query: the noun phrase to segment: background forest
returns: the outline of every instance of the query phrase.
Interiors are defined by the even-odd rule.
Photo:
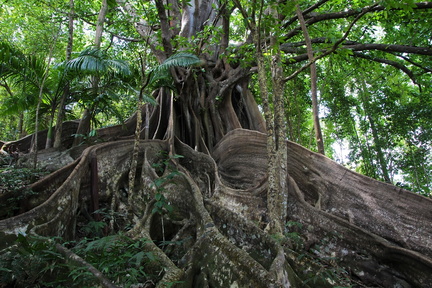
[[[417,55],[404,48],[431,47],[431,12],[427,10],[414,10],[413,1],[380,1],[384,7],[403,9],[397,13],[391,13],[388,9],[365,15],[355,24],[341,49],[331,55],[316,61],[316,89],[325,155],[362,174],[397,185],[424,195],[430,195],[432,172],[432,130],[431,63],[430,48]],[[52,129],[60,116],[65,120],[79,119],[86,108],[92,109],[91,130],[124,122],[135,110],[143,76],[158,65],[146,43],[130,23],[131,16],[113,1],[109,1],[105,25],[98,50],[94,50],[97,20],[102,1],[10,1],[0,1],[0,114],[2,118],[0,125],[0,139],[7,141],[15,140],[34,132],[37,118],[37,130]],[[286,83],[284,92],[286,128],[286,138],[313,150],[317,149],[312,110],[310,69],[306,69]],[[230,42],[225,56],[230,61],[239,61],[239,65],[250,63],[254,55],[250,46],[242,45],[247,37],[245,23],[238,9],[230,15]],[[339,39],[350,22],[342,17],[329,22],[317,23],[308,30],[314,49],[324,51],[329,44]],[[304,64],[306,49],[301,33],[280,44],[286,71],[291,73]],[[210,25],[186,43],[182,37],[175,38],[174,46],[196,54],[204,42],[211,45],[220,42],[221,28]],[[138,1],[132,5],[152,24],[157,38],[159,31],[155,9],[150,3]],[[320,1],[325,3],[317,12],[355,9],[366,1],[351,1],[348,7],[344,1]],[[100,62],[79,63],[77,70],[66,66],[68,60],[87,61],[82,55],[90,55]],[[251,83],[256,101],[262,103],[256,77]],[[384,45],[400,46],[389,49],[366,46],[376,40]],[[287,21],[280,29],[286,29],[294,21]],[[301,6],[308,7],[307,1],[301,1]],[[149,94],[146,101],[152,101]],[[270,21],[262,25],[271,25]]]
[[[46,1],[0,0],[0,189],[0,287],[212,287],[432,287],[431,173],[432,163],[432,57],[432,2],[351,0],[280,1],[268,0],[148,0]]]

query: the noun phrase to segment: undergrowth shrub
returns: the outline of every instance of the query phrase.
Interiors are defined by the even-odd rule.
[[[78,287],[82,288],[99,286],[98,279],[84,266],[65,258],[60,252],[56,250],[55,244],[63,241],[59,238],[50,238],[34,236],[20,234],[14,246],[0,253],[0,287]],[[150,252],[145,251],[144,246],[148,239],[133,239],[125,235],[119,234],[98,238],[85,238],[79,241],[66,242],[62,244],[100,271],[107,278],[121,287],[131,287],[141,284],[157,283],[163,274],[158,267],[156,257]]]

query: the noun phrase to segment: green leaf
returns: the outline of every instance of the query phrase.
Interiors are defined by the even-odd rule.
[[[163,195],[160,193],[156,193],[155,198],[156,201],[161,201],[163,199]]]
[[[157,260],[153,253],[151,252],[145,252],[145,254],[150,261],[155,261]]]
[[[134,264],[137,266],[139,266],[140,265],[143,259],[146,254],[144,251],[141,251],[132,256],[130,260],[136,263]]]

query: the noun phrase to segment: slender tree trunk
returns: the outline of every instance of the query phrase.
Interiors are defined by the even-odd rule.
[[[145,120],[144,135],[144,139],[149,139],[150,121],[150,105],[151,104],[147,103],[145,105],[145,116],[146,116]]]
[[[76,136],[73,145],[75,146],[82,142],[82,137],[90,132],[91,122],[96,107],[86,107],[83,113],[83,115],[77,130]],[[95,37],[94,46],[98,50],[101,46],[102,38],[105,20],[108,9],[108,4],[107,0],[102,0],[101,9],[100,9],[97,21]],[[99,79],[97,76],[93,76],[91,81],[93,90],[96,96],[98,93]]]
[[[279,81],[281,76],[281,71],[279,66],[280,62],[280,56],[277,51],[273,58],[272,69],[273,76],[278,77],[272,81],[274,86],[273,97],[274,114],[271,110],[270,105],[270,98],[269,94],[265,60],[263,54],[262,47],[260,23],[261,19],[259,19],[258,26],[253,25],[252,31],[254,36],[254,41],[256,48],[256,53],[258,69],[258,79],[261,92],[263,110],[266,123],[267,134],[268,176],[267,205],[268,213],[270,222],[268,228],[271,233],[281,234],[283,230],[282,226],[283,208],[286,204],[286,200],[282,195],[282,189],[281,180],[285,183],[285,179],[281,179],[281,170],[286,165],[281,165],[281,161],[284,157],[279,150],[286,150],[286,146],[281,144],[285,139],[285,135],[281,138],[279,133],[281,128],[281,122],[283,118],[283,114],[279,115],[280,111],[283,110],[283,103],[282,99],[283,87]],[[277,45],[273,38],[271,44]],[[262,11],[260,11],[260,18],[262,15]],[[282,129],[284,134],[286,130]]]
[[[55,102],[53,102],[51,106],[50,121],[48,129],[46,141],[45,145],[45,149],[47,149],[51,147],[52,146],[53,128],[54,119],[55,109]]]
[[[137,110],[136,117],[137,120],[135,132],[135,138],[134,145],[131,162],[131,165],[129,173],[129,196],[128,200],[130,201],[134,199],[134,189],[135,185],[134,185],[136,174],[136,170],[138,161],[139,147],[141,131],[142,121],[142,112],[141,108],[143,104],[142,101],[142,97],[140,96],[138,100]]]
[[[73,145],[74,146],[81,144],[84,139],[84,137],[90,130],[90,126],[92,114],[90,109],[86,108],[83,112],[83,114],[77,129],[74,140]]]
[[[26,133],[25,134],[24,127],[24,114],[22,111],[19,115],[18,129],[19,133],[19,138],[20,138],[24,137]]]
[[[272,60],[271,69],[272,77],[274,117],[275,137],[276,155],[275,172],[276,176],[277,190],[275,199],[276,201],[273,205],[272,210],[273,208],[275,213],[274,218],[278,217],[279,223],[285,223],[288,201],[287,180],[287,157],[286,134],[286,126],[284,117],[285,113],[283,71],[281,59],[279,40],[277,37],[278,33],[271,33],[270,39],[270,43],[272,51]],[[271,11],[273,18],[278,19],[278,12],[272,7]],[[283,231],[282,226],[281,229]]]
[[[377,128],[375,124],[375,121],[372,116],[371,116],[368,112],[367,117],[369,121],[372,132],[373,140],[374,138],[375,147],[379,164],[381,169],[382,175],[384,179],[384,181],[388,183],[392,183],[388,170],[387,166],[387,162],[385,159],[384,153],[382,149],[382,141],[379,136],[378,133]]]
[[[267,144],[268,166],[268,193],[267,191],[268,199],[268,208],[269,212],[274,211],[273,206],[277,201],[277,180],[275,176],[276,162],[276,147],[274,139],[274,121],[272,113],[269,102],[269,94],[267,86],[267,78],[265,68],[265,60],[262,52],[260,47],[259,32],[255,30],[256,55],[257,59],[258,71],[258,79],[261,92],[263,112],[266,123],[267,137]],[[280,227],[275,229],[281,231]],[[271,222],[274,219],[270,219]]]
[[[361,82],[362,82],[362,92],[361,99],[366,117],[370,125],[371,130],[375,148],[375,153],[376,151],[377,158],[384,181],[388,183],[392,183],[388,170],[387,166],[387,162],[385,159],[384,153],[382,149],[382,141],[378,134],[376,125],[375,120],[370,110],[370,101],[365,81],[364,82],[364,78]]]
[[[286,174],[282,174],[286,167],[286,135],[285,126],[283,122],[284,109],[283,98],[283,84],[279,45],[274,31],[272,31],[271,42],[273,55],[271,64],[273,80],[273,100],[274,114],[271,110],[270,103],[270,95],[268,87],[268,78],[266,72],[266,65],[262,47],[264,44],[261,39],[261,21],[264,14],[264,8],[262,4],[257,13],[258,20],[253,19],[248,23],[253,37],[253,41],[255,48],[258,71],[257,71],[262,103],[263,112],[266,123],[267,138],[267,150],[268,164],[267,173],[268,177],[267,202],[267,206],[269,221],[267,228],[272,234],[282,234],[283,230],[283,221],[287,205]],[[242,14],[245,19],[249,19],[247,12],[243,8],[239,1],[235,1]],[[273,7],[269,10],[275,18],[277,17],[276,12]]]
[[[314,57],[313,52],[311,40],[301,11],[298,5],[297,6],[296,12],[304,35],[305,41],[307,48],[307,52],[309,61],[313,62],[310,66],[311,72],[311,96],[312,100],[313,120],[315,132],[315,136],[317,143],[318,152],[324,155],[325,153],[323,140],[321,128],[319,118],[319,112],[317,92],[317,79],[316,64],[314,61]]]
[[[137,103],[136,120],[135,136],[130,168],[128,178],[129,176],[129,193],[128,200],[132,205],[132,201],[136,200],[135,187],[135,181],[138,163],[139,147],[141,137],[142,125],[142,108],[144,104],[144,96],[145,90],[150,80],[150,75],[147,76],[147,80],[145,74],[146,58],[141,55],[140,56],[142,84]],[[148,103],[144,105],[146,105],[145,134],[145,139],[149,138],[148,132],[149,128],[149,112]]]
[[[102,2],[101,9],[100,9],[97,21],[96,31],[95,38],[94,47],[96,48],[100,48],[102,40],[102,35],[104,27],[104,24],[106,16],[108,9],[108,4],[107,0],[102,0]]]
[[[64,119],[65,113],[64,109],[66,100],[69,94],[70,87],[69,86],[69,82],[67,82],[64,88],[60,101],[57,115],[57,119],[55,129],[55,134],[54,145],[53,143],[54,148],[60,148],[62,139],[62,124]],[[74,20],[74,0],[70,0],[69,3],[70,10],[69,11],[68,34],[68,42],[66,50],[66,61],[71,60],[72,51],[73,47],[73,42]]]
[[[58,30],[56,35],[54,35],[53,43],[50,48],[48,59],[48,61],[43,77],[40,84],[39,90],[38,101],[36,110],[35,127],[35,131],[33,135],[33,141],[31,149],[30,148],[31,152],[34,152],[33,163],[33,167],[35,170],[37,166],[38,138],[39,120],[39,116],[40,106],[42,101],[43,91],[46,79],[47,79],[49,71],[53,53],[60,31],[61,25]]]

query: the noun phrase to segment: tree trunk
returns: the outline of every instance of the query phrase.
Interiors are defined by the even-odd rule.
[[[317,91],[317,79],[316,64],[314,60],[314,54],[310,37],[301,11],[297,4],[296,12],[304,35],[305,41],[307,48],[307,53],[309,61],[313,63],[310,65],[311,73],[311,93],[313,116],[313,120],[315,133],[315,137],[317,144],[318,152],[324,155],[325,154],[323,138],[321,128],[319,117],[319,109]]]
[[[106,15],[108,11],[108,4],[107,0],[102,0],[101,7],[98,17],[96,25],[96,29],[94,45],[95,48],[100,48],[103,36],[102,34],[103,32]]]
[[[373,138],[374,148],[381,172],[382,178],[386,182],[391,184],[392,183],[387,167],[387,162],[385,158],[383,151],[382,152],[383,142],[379,136],[375,122],[374,117],[371,113],[370,109],[370,105],[369,103],[371,100],[369,96],[366,85],[365,80],[362,79],[362,89],[360,98],[362,102],[364,112],[367,119],[368,119]]]
[[[52,107],[56,105],[52,105],[51,107],[50,120],[45,146],[45,149],[52,147],[53,131],[53,125],[54,119],[55,107]]]
[[[257,51],[256,55],[258,68],[258,78],[260,85],[263,107],[264,116],[266,121],[267,139],[268,169],[268,206],[270,213],[270,228],[273,233],[282,233],[282,229],[280,221],[280,215],[278,205],[281,204],[279,197],[279,172],[278,163],[279,165],[277,150],[275,132],[275,123],[273,113],[270,108],[270,103],[268,88],[267,89],[268,83],[265,68],[265,62],[262,51],[257,47],[261,47],[260,37],[256,31],[255,41]]]
[[[75,135],[75,139],[73,145],[73,146],[77,146],[83,143],[83,142],[85,138],[83,137],[87,136],[90,130],[91,124],[92,113],[90,109],[86,108],[84,111]]]
[[[65,106],[66,100],[69,94],[69,83],[66,83],[60,101],[58,109],[57,118],[55,129],[55,137],[53,147],[56,148],[61,148],[62,130],[62,124],[64,120]],[[73,47],[73,42],[74,20],[74,0],[69,0],[69,9],[70,7],[68,18],[69,18],[68,25],[68,42],[66,50],[66,61],[72,60],[71,59]]]
[[[23,138],[26,134],[24,127],[24,113],[22,112],[20,112],[19,116],[18,129],[19,135],[18,133],[19,137],[19,138]]]
[[[94,205],[91,199],[97,197],[100,207],[110,207],[112,215],[118,215],[119,227],[106,233],[124,233],[132,239],[148,239],[141,252],[152,254],[157,260],[141,267],[146,275],[154,275],[156,287],[283,287],[432,287],[432,215],[430,211],[432,200],[352,172],[322,155],[285,140],[283,134],[276,134],[273,126],[283,129],[270,113],[270,100],[264,64],[263,53],[256,53],[260,83],[264,97],[266,123],[248,85],[254,69],[229,62],[222,57],[202,54],[202,66],[193,69],[177,68],[172,71],[174,90],[160,89],[155,91],[157,106],[149,111],[148,139],[137,141],[139,151],[134,186],[139,197],[134,201],[128,201],[131,154],[134,150],[136,118],[131,118],[123,125],[99,129],[97,133],[103,142],[80,151],[77,147],[66,152],[75,158],[73,162],[31,186],[33,193],[21,200],[21,211],[8,218],[8,211],[2,213],[0,223],[0,251],[16,244],[17,233],[62,237],[66,240],[78,240],[76,231],[89,222],[82,215]],[[186,15],[169,15],[177,9],[169,10],[157,0],[157,13],[162,21],[160,38],[168,41],[175,28],[166,30],[169,20],[186,19],[180,33],[189,33],[216,19],[214,14],[204,15],[204,4],[211,6],[211,1],[193,2],[182,10]],[[150,27],[125,2],[117,0],[129,15],[159,61],[166,59],[169,43],[157,43]],[[275,148],[286,155],[286,173],[279,176],[286,181],[288,197],[272,183],[268,168],[276,165]],[[172,212],[152,213],[161,198],[172,207]],[[276,234],[265,229],[276,218],[283,218]],[[274,54],[274,75],[276,84],[279,78],[278,55]],[[0,195],[0,204],[16,196]],[[289,198],[286,207],[274,200]],[[125,211],[134,211],[133,219],[123,216]],[[276,98],[276,108],[281,108],[281,99]],[[123,286],[115,279],[108,279],[116,285]],[[272,205],[281,205],[280,214]]]
[[[76,138],[73,145],[75,146],[80,144],[87,135],[89,134],[91,126],[91,121],[94,115],[93,115],[96,108],[92,104],[91,107],[86,107],[83,113],[80,124],[77,131],[75,136]],[[105,20],[108,9],[108,0],[102,0],[101,7],[98,17],[96,25],[96,30],[94,43],[94,47],[98,49],[101,47],[104,25]],[[99,81],[99,76],[92,76],[91,82],[92,88],[94,91],[94,95],[98,95]]]
[[[30,150],[30,151],[34,153],[33,162],[33,168],[36,169],[37,165],[38,143],[39,120],[39,116],[40,106],[42,101],[43,93],[44,88],[46,79],[47,79],[50,66],[52,59],[52,57],[56,42],[60,32],[60,28],[54,36],[53,40],[53,44],[51,45],[48,57],[47,65],[43,75],[40,83],[39,84],[39,92],[37,105],[36,109],[35,128],[35,132],[33,135],[33,144]]]

